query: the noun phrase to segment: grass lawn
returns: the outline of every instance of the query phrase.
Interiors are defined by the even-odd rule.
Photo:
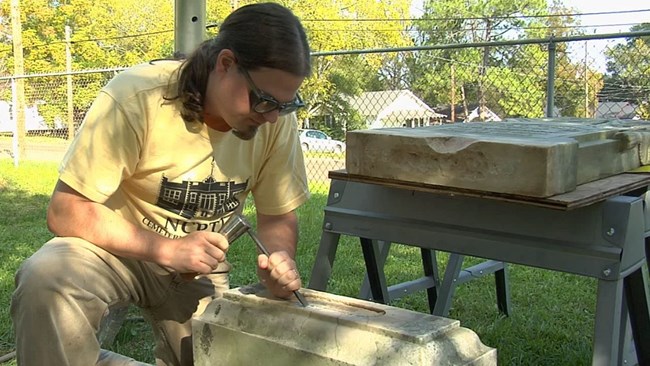
[[[484,343],[498,349],[499,365],[590,365],[595,301],[596,280],[588,278],[510,264],[510,283],[513,313],[509,318],[498,315],[493,275],[458,286],[449,317],[460,320],[461,325],[475,331]],[[2,289],[0,299],[0,356],[15,350],[9,309],[14,274],[20,263],[52,236],[45,226],[45,209],[56,178],[57,163],[24,162],[16,169],[10,159],[0,159],[0,282]],[[342,237],[328,291],[345,296],[356,296],[364,275],[363,259],[357,238]],[[320,239],[322,220],[326,194],[317,194],[298,212],[300,219],[300,243],[297,260],[305,285],[308,281]],[[121,330],[112,349],[145,362],[152,362],[152,340],[147,323],[141,322],[136,310]],[[418,249],[402,245],[394,245],[385,268],[387,281],[392,284],[420,277],[422,270]],[[254,244],[247,237],[243,237],[229,250],[229,260],[235,265],[230,280],[233,287],[256,282]],[[424,312],[428,311],[426,297],[423,292],[395,301],[392,305]],[[448,256],[439,254],[439,267],[442,272]],[[467,258],[465,266],[478,263],[479,259]],[[320,187],[316,192],[327,192]],[[250,207],[246,213],[252,214]]]
[[[345,159],[345,152],[340,153],[330,152],[308,151],[304,151],[303,153],[305,158],[326,158],[341,159]]]

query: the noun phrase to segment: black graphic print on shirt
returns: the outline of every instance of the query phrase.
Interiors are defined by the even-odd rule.
[[[211,176],[202,181],[190,181],[184,180],[179,183],[169,181],[168,178],[163,176],[160,191],[156,205],[187,219],[197,218],[206,219],[222,215],[225,213],[233,211],[239,207],[240,203],[236,195],[244,191],[248,185],[248,181],[241,183],[237,183],[233,181],[222,182],[218,182]]]

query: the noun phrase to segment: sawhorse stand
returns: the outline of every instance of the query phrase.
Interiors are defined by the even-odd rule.
[[[511,311],[507,266],[505,263],[491,260],[486,261],[464,269],[462,267],[465,256],[454,253],[450,253],[444,276],[440,278],[438,269],[436,251],[431,249],[420,248],[421,257],[423,266],[423,276],[414,280],[389,286],[384,275],[383,267],[388,256],[391,243],[383,241],[375,241],[365,238],[360,238],[361,246],[366,267],[366,276],[361,287],[359,298],[375,301],[386,304],[393,300],[420,291],[426,291],[429,307],[431,314],[446,317],[449,313],[454,293],[457,286],[477,278],[494,273],[498,308],[499,312],[507,316]]]
[[[368,177],[351,176],[344,172],[330,172],[331,187],[324,213],[323,234],[309,284],[309,288],[324,291],[331,274],[340,235],[347,235],[362,238],[371,292],[376,299],[390,299],[390,292],[381,274],[381,250],[370,239],[405,244],[421,248],[483,258],[504,263],[512,263],[592,277],[598,281],[592,365],[618,365],[637,361],[641,365],[650,365],[650,348],[646,345],[650,336],[650,319],[645,279],[641,267],[646,261],[646,239],[650,226],[650,217],[643,197],[627,194],[640,189],[645,190],[650,183],[649,175],[624,174],[581,185],[573,192],[548,198],[490,196],[484,192],[456,191],[409,182],[378,180]],[[434,300],[434,311],[442,315],[448,306],[429,296]],[[635,344],[632,354],[628,354],[625,342],[630,332]],[[463,258],[457,257],[452,264],[458,267]],[[408,288],[428,287],[421,283]],[[504,283],[507,283],[507,272],[503,271]],[[507,297],[507,285],[502,289]],[[503,308],[508,311],[506,299]]]

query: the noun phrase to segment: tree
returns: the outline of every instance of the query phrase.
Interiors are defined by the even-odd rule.
[[[65,26],[72,28],[71,50],[73,71],[131,65],[171,55],[173,46],[173,1],[143,0],[135,2],[128,0],[114,0],[98,2],[86,0],[63,1],[32,0],[21,1],[25,68],[26,74],[61,72],[66,70],[66,53]],[[65,100],[66,86],[63,79],[31,78],[26,83],[27,104],[39,103],[44,118],[52,126],[55,120],[66,113],[67,105]],[[97,73],[75,76],[75,84],[82,86],[75,89],[73,103],[78,122],[100,88],[107,82],[107,75]],[[5,27],[9,9],[6,3],[0,3],[0,27]],[[0,52],[0,62],[12,63],[11,52],[4,53]]]
[[[42,73],[65,70],[66,61],[65,48],[65,26],[72,28],[72,41],[73,69],[89,69],[131,65],[169,54],[173,45],[173,1],[141,0],[136,2],[128,0],[113,0],[98,2],[90,0],[58,1],[40,0],[21,1],[26,73]],[[6,23],[8,9],[6,3],[0,3],[0,24]]]
[[[642,119],[650,120],[650,36],[628,37],[625,43],[616,45],[605,51],[607,59],[607,74],[605,78],[605,85],[600,95],[601,101],[625,101],[635,104]],[[642,23],[631,28],[631,31],[650,31],[650,23]]]
[[[404,19],[408,18],[410,1],[406,0],[397,0],[389,2],[379,2],[372,0],[348,0],[332,2],[307,0],[291,4],[292,10],[301,18],[307,32],[312,50],[320,52],[410,46],[410,39],[404,36],[405,23]],[[313,58],[313,76],[306,81],[302,91],[309,108],[298,115],[304,120],[308,120],[311,126],[328,131],[333,137],[343,139],[345,131],[364,127],[360,116],[349,107],[349,98],[367,90],[382,66],[390,61],[394,55],[378,54],[334,56],[321,56]]]
[[[173,55],[173,0],[109,0],[98,2],[87,0],[52,1],[48,0],[23,0],[26,73],[46,73],[65,70],[66,58],[65,25],[72,27],[72,53],[74,70],[95,69],[130,65]],[[313,51],[347,50],[403,46],[411,44],[404,32],[409,14],[410,0],[395,0],[388,2],[377,2],[373,0],[343,0],[332,2],[307,0],[303,1],[281,1],[282,4],[292,9],[305,25]],[[392,54],[375,54],[364,56],[331,56],[314,58],[314,74],[302,87],[301,93],[310,108],[300,111],[299,117],[319,124],[319,119],[338,136],[349,126],[360,126],[360,119],[346,104],[346,96],[356,95],[367,87],[384,64],[394,63]],[[74,109],[83,113],[100,87],[106,82],[107,74],[89,74],[75,77],[75,84],[82,83],[86,87],[75,89]],[[254,2],[253,1],[207,1],[206,23],[211,25],[207,36],[215,34],[221,21],[236,7]],[[55,100],[64,94],[65,85],[47,85],[48,94],[41,97],[45,103],[49,122],[65,109],[65,103]],[[0,44],[0,59],[11,63],[11,48]],[[0,27],[6,23],[7,6],[0,2]],[[4,41],[0,32],[0,41]]]
[[[590,67],[588,58],[588,42],[579,45],[585,47],[580,49],[578,42],[568,43],[555,43],[556,50],[555,87],[554,94],[555,104],[562,116],[592,117],[597,104],[597,93],[602,87],[602,74],[596,70]],[[562,5],[559,1],[555,0],[550,9],[550,17],[545,20],[546,29],[542,30],[539,35],[546,38],[579,35],[583,32],[572,25],[580,23],[571,14],[576,14],[576,10]]]
[[[548,52],[545,45],[518,45],[512,46],[446,49],[422,52],[412,60],[414,74],[425,76],[415,80],[413,88],[430,105],[451,105],[452,94],[466,105],[478,105],[481,109],[488,106],[500,115],[507,117],[541,117],[544,112]],[[575,33],[574,19],[562,14],[570,14],[570,10],[563,7],[557,1],[547,9],[546,1],[532,0],[499,1],[477,0],[464,1],[456,0],[426,1],[424,15],[416,25],[418,32],[418,44],[431,45],[491,42],[519,38],[543,38]],[[577,66],[566,56],[566,45],[560,45],[557,60],[558,70],[562,70],[557,83],[557,92],[563,103],[572,100],[564,89],[568,85],[574,85],[577,76],[570,77],[570,72],[575,71]]]
[[[419,43],[425,45],[435,45],[455,43],[463,43],[490,42],[504,39],[508,34],[516,34],[516,29],[531,22],[517,15],[537,15],[545,12],[546,4],[544,0],[472,0],[468,1],[452,0],[426,1],[424,13],[417,25]],[[503,66],[504,55],[498,54],[488,46],[481,49],[471,48],[447,49],[422,53],[415,63],[419,65],[415,72],[422,72],[425,76],[414,87],[430,105],[451,104],[451,95],[463,95],[467,98],[473,95],[472,102],[478,103],[481,110],[488,104],[488,88],[495,75],[490,68]],[[452,65],[454,69],[454,77],[452,78]],[[498,73],[503,77],[506,73]]]

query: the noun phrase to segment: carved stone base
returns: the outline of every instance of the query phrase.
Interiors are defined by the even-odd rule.
[[[192,320],[195,365],[262,365],[267,366],[310,365],[496,365],[496,350],[484,345],[473,331],[460,327],[458,321],[351,298],[305,289],[300,290],[310,304],[304,308],[295,300],[280,300],[269,297],[267,292],[258,286],[230,290],[221,298],[213,300],[202,315]]]

